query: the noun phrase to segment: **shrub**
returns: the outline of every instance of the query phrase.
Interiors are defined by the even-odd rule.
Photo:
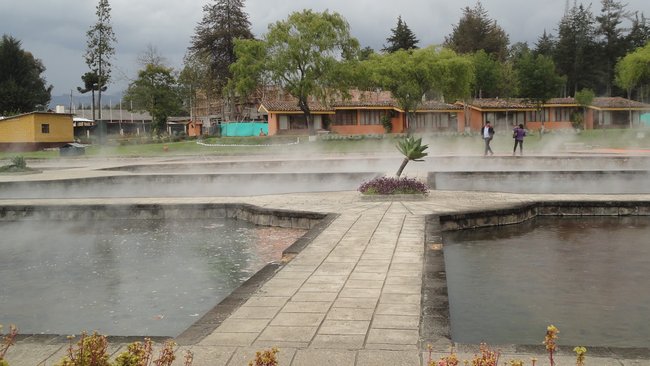
[[[2,339],[0,343],[0,366],[9,366],[8,362],[4,358],[8,350],[11,346],[15,344],[15,340],[18,334],[18,330],[14,325],[10,325],[9,331]],[[1,331],[2,329],[2,325],[0,325],[0,335],[2,335]]]
[[[25,169],[27,165],[25,160],[23,156],[16,156],[11,159],[11,165],[16,168],[23,169]]]
[[[260,351],[256,352],[255,359],[247,364],[250,366],[277,366],[278,364],[277,356],[275,355],[280,351],[274,347],[269,350]]]
[[[429,187],[424,183],[412,178],[406,178],[386,177],[384,176],[375,178],[367,182],[362,183],[358,190],[360,193],[367,195],[376,195],[413,194],[429,194]]]
[[[117,356],[114,363],[109,362],[108,345],[107,337],[96,332],[89,336],[85,333],[82,333],[81,338],[76,344],[72,342],[73,337],[69,337],[70,341],[67,354],[56,366],[171,366],[176,358],[175,351],[176,344],[172,340],[165,342],[159,353],[159,358],[153,359],[153,343],[150,338],[145,338],[143,342],[136,342],[129,344],[126,351]],[[193,354],[189,351],[186,352],[184,366],[191,366],[193,359]]]

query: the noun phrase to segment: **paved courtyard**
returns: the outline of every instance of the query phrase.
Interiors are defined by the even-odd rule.
[[[146,198],[0,200],[0,206],[28,204],[74,205],[136,203],[246,203],[262,207],[339,214],[304,250],[283,267],[240,307],[206,336],[196,343],[179,346],[179,355],[186,349],[193,351],[195,366],[247,365],[257,351],[278,346],[280,365],[354,365],[359,366],[382,365],[425,365],[428,357],[421,344],[420,333],[422,317],[421,304],[425,242],[425,215],[507,207],[513,204],[548,200],[649,201],[650,195],[527,195],[481,192],[432,191],[427,199],[416,201],[364,201],[357,192],[304,193],[243,197]],[[65,354],[67,346],[61,339],[35,336],[20,340],[6,355],[11,366],[53,365]],[[644,353],[626,358],[614,357],[606,351],[588,355],[588,365],[649,365],[650,361]],[[534,350],[522,352],[513,346],[501,346],[503,360],[520,359],[529,364],[531,356],[539,359],[538,365],[546,365],[545,355]],[[432,343],[434,359],[448,352],[452,345],[448,339],[441,337]],[[573,365],[576,361],[570,349],[560,352],[557,365]],[[50,180],[59,176],[84,176],[84,169],[76,169],[69,173],[48,172]],[[459,349],[461,358],[469,359],[475,350],[475,346],[464,346]],[[115,354],[124,351],[126,342],[117,342],[110,350]],[[441,250],[440,243],[433,243],[430,250]],[[87,175],[97,175],[96,171],[87,171]],[[540,330],[540,344],[545,330]],[[182,365],[180,358],[175,364]]]

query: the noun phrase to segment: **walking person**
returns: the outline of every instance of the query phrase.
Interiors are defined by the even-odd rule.
[[[513,149],[513,156],[515,155],[517,147],[519,144],[519,148],[520,156],[524,155],[523,154],[523,145],[524,137],[526,136],[526,132],[524,128],[523,124],[519,124],[518,126],[513,129],[513,137],[515,141]]]
[[[481,132],[483,140],[484,140],[485,146],[484,156],[487,156],[488,154],[493,155],[493,152],[490,146],[490,143],[494,136],[495,132],[489,121],[486,121],[485,125],[482,128]]]

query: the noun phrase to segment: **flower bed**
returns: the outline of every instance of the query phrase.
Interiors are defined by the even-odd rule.
[[[429,187],[424,183],[413,178],[384,177],[375,178],[367,182],[362,183],[358,190],[360,192],[364,195],[427,195],[429,192]]]

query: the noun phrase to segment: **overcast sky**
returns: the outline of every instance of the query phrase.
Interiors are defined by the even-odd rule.
[[[319,11],[327,10],[340,12],[350,24],[352,35],[359,39],[362,47],[369,46],[377,50],[381,49],[400,15],[420,41],[420,47],[442,43],[462,15],[462,8],[476,5],[476,0],[443,1],[439,0],[260,0],[245,0],[245,9],[252,24],[252,31],[256,37],[262,36],[270,23],[286,18],[291,12],[309,8]],[[88,70],[83,58],[86,45],[86,32],[96,20],[95,11],[97,0],[0,0],[0,33],[8,34],[21,41],[23,48],[42,60],[46,68],[45,76],[48,83],[54,86],[53,95],[68,94],[82,84],[80,76]],[[170,66],[180,68],[195,27],[203,15],[202,7],[213,0],[110,0],[113,29],[117,37],[116,54],[109,94],[119,94],[136,75],[138,70],[137,57],[151,44],[167,59]],[[565,9],[566,0],[482,0],[483,6],[510,36],[511,43],[525,41],[532,45],[545,29],[555,34],[557,25]],[[626,0],[629,10],[642,12],[650,17],[650,0]],[[593,13],[600,13],[600,1],[594,0]]]

